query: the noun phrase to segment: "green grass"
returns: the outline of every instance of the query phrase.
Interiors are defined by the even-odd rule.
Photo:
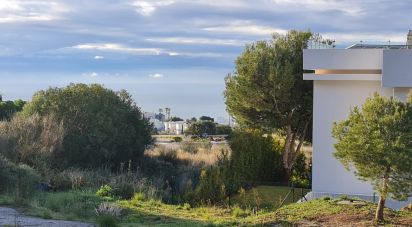
[[[246,191],[244,196],[237,194],[233,199],[233,204],[244,205],[246,204],[253,207],[257,206],[266,208],[271,209],[277,209],[290,191],[291,189],[290,187],[282,186],[258,186],[253,189]],[[298,201],[302,196],[302,194],[305,195],[311,190],[305,189],[295,188],[294,193],[294,198],[291,193],[286,199],[283,205],[289,204]],[[260,204],[256,204],[260,201]]]
[[[373,219],[376,208],[376,204],[367,202],[363,205],[349,205],[337,204],[341,199],[332,200],[319,199],[308,202],[291,204],[278,209],[275,213],[276,218],[279,223],[289,223],[295,225],[299,225],[303,223],[308,224],[308,222],[314,225],[322,223],[325,225],[332,226],[340,224],[344,224],[350,226],[368,226],[373,225]],[[396,211],[389,209],[385,209],[385,226],[412,226],[412,212],[408,211]]]
[[[267,209],[262,209],[255,212],[252,208],[243,209],[235,205],[230,208],[209,206],[192,207],[188,204],[176,205],[165,204],[159,201],[147,199],[143,196],[137,196],[131,200],[123,200],[114,202],[123,209],[121,218],[116,219],[117,224],[124,227],[129,226],[239,226],[262,225],[283,224],[287,226],[292,225],[324,225],[335,226],[345,223],[354,226],[372,224],[373,216],[376,206],[368,202],[363,205],[348,205],[338,204],[338,200],[329,200],[321,199],[303,203],[286,205],[275,211]],[[94,191],[70,191],[68,192],[46,193],[37,193],[26,206],[20,207],[26,214],[48,219],[80,220],[81,221],[96,222],[96,215],[94,210],[103,200],[94,195]],[[395,211],[386,209],[385,213],[387,220],[386,225],[401,225],[412,226],[412,212],[402,211]],[[273,197],[280,193],[288,193],[288,188],[277,188],[262,186],[256,189],[262,196],[262,200],[269,200],[274,201]],[[8,196],[0,195],[0,204],[6,204],[10,202]],[[247,197],[252,192],[246,192]],[[98,220],[107,222],[107,220]]]

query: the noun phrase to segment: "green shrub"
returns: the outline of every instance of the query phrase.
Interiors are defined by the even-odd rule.
[[[38,173],[27,165],[17,165],[13,163],[2,157],[0,157],[0,192],[8,192],[14,195],[15,202],[22,202],[26,199],[32,196],[35,189],[35,185],[39,183],[41,179]]]
[[[64,191],[72,189],[72,183],[70,177],[64,172],[60,173],[53,173],[49,174],[49,181],[51,186],[57,191]]]
[[[116,218],[112,216],[108,215],[101,215],[96,217],[96,222],[99,227],[117,227],[119,226]]]
[[[131,202],[132,205],[136,206],[140,204],[140,203],[146,199],[144,193],[140,192],[136,193],[135,193],[133,197],[130,202]]]
[[[190,210],[191,209],[191,205],[188,203],[184,203],[183,205],[183,209],[188,210]]]
[[[100,187],[100,188],[96,193],[96,195],[103,198],[106,197],[112,197],[112,191],[113,191],[110,185],[104,185]]]
[[[101,85],[95,84],[88,85],[84,84],[72,84],[63,88],[51,88],[35,93],[31,102],[25,105],[21,114],[26,117],[38,114],[42,116],[54,115],[58,122],[63,122],[64,135],[61,152],[56,153],[53,159],[53,167],[61,169],[69,167],[97,168],[103,165],[112,165],[114,167],[130,160],[134,163],[140,161],[147,146],[152,144],[153,140],[151,136],[152,126],[147,119],[144,118],[140,108],[136,106],[131,96],[124,90],[117,92],[106,88]]]
[[[234,217],[243,217],[247,216],[247,212],[246,212],[242,209],[240,207],[236,206],[234,209],[233,207],[232,214]]]
[[[181,137],[175,136],[177,137],[173,137],[173,142],[182,142],[183,139]]]
[[[112,186],[113,190],[113,196],[118,197],[122,199],[129,199],[133,197],[135,192],[133,183],[125,182],[120,182]]]
[[[307,165],[306,163],[306,159],[305,155],[302,153],[300,154],[299,154],[297,158],[293,169],[292,170],[291,181],[294,185],[298,187],[309,188],[311,184],[310,179],[311,174],[310,169]]]
[[[232,151],[230,158],[232,165],[232,171],[236,173],[236,181],[243,184],[252,184],[256,182],[269,181],[269,182],[280,181],[284,180],[284,170],[282,162],[282,148],[281,143],[270,136],[268,136],[259,131],[253,130],[248,131],[235,131],[232,135],[232,139],[228,142]]]
[[[101,199],[95,195],[90,193],[77,191],[71,191],[67,192],[42,193],[37,199],[36,203],[43,207],[55,212],[63,213],[68,216],[79,218],[85,218],[94,217],[95,213],[94,209],[101,203]]]

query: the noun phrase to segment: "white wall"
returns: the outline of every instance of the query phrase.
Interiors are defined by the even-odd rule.
[[[333,145],[335,142],[331,135],[331,130],[333,122],[343,120],[347,118],[350,108],[356,105],[361,106],[367,97],[371,96],[374,92],[378,92],[382,95],[389,96],[393,95],[393,88],[381,88],[381,81],[352,81],[332,80],[330,81],[314,81],[313,132],[313,163],[312,190],[315,192],[323,192],[349,194],[366,194],[371,195],[373,192],[371,185],[357,179],[352,172],[347,171],[338,160],[333,157],[333,153],[334,149]]]
[[[383,49],[305,49],[303,52],[303,56],[304,60],[303,64],[303,68],[308,70],[311,69],[382,69],[383,61]]]
[[[408,49],[403,49],[399,50],[383,50],[383,60],[382,85],[386,87],[412,87],[412,50]]]

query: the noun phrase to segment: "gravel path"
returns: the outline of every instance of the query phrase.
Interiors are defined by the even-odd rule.
[[[11,208],[0,207],[0,226],[11,225],[11,226],[38,227],[91,227],[95,226],[93,224],[74,221],[51,220],[32,217],[26,216]]]

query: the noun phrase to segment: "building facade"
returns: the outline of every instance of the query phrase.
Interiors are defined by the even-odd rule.
[[[358,180],[352,171],[347,171],[343,166],[333,155],[335,141],[332,137],[331,132],[333,123],[339,121],[347,119],[350,109],[355,106],[361,106],[365,100],[376,92],[387,97],[393,96],[405,101],[412,86],[412,50],[404,46],[355,45],[345,49],[309,49],[303,51],[304,69],[312,71],[303,75],[303,80],[312,80],[314,85],[313,104],[313,148],[312,181],[312,192],[308,196],[312,198],[327,196],[336,197],[344,194],[372,200],[378,195],[369,183]],[[399,208],[411,203],[412,199],[402,202],[387,200],[387,206],[393,208]]]

